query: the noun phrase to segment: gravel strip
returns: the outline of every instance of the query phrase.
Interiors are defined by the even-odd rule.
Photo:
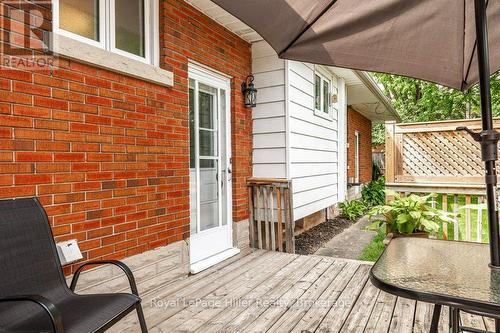
[[[355,223],[357,221],[350,221],[341,217],[337,217],[333,219],[330,219],[312,228],[296,237],[295,243],[296,253],[303,255],[314,254],[317,250],[334,237]]]

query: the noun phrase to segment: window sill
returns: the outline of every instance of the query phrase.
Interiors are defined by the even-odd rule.
[[[334,120],[332,114],[330,113],[326,114],[326,113],[320,110],[315,109],[314,111],[314,115],[329,121],[333,121]]]
[[[148,64],[117,54],[111,52],[92,45],[75,40],[65,36],[54,34],[53,49],[54,54],[74,59],[109,70],[161,85],[169,86],[173,86],[173,73],[152,65]]]

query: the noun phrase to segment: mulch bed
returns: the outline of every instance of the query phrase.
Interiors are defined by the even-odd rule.
[[[337,216],[336,218],[328,220],[316,226],[301,234],[295,238],[295,253],[305,255],[312,254],[318,250],[321,246],[346,229],[355,223],[357,221],[351,221]]]

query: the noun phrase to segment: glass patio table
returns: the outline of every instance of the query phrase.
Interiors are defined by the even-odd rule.
[[[460,327],[459,314],[460,310],[495,318],[496,326],[496,332],[500,332],[500,270],[494,269],[489,266],[490,258],[488,244],[448,241],[407,237],[393,239],[379,259],[371,269],[370,278],[373,284],[383,291],[402,297],[435,304],[430,333],[437,332],[442,305],[450,306],[450,328],[452,332],[458,332],[465,328]],[[481,332],[481,330],[466,328],[470,332]]]

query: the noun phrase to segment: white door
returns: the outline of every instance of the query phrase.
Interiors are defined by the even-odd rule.
[[[205,269],[239,252],[232,247],[232,197],[230,133],[230,79],[212,72],[202,67],[189,64],[189,112],[190,134],[190,255],[191,271],[195,273]]]

